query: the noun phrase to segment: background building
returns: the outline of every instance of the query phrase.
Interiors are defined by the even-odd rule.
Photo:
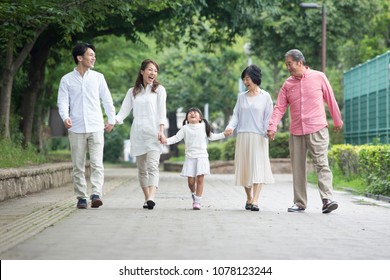
[[[349,70],[344,73],[344,139],[345,143],[357,145],[376,142],[386,143],[390,143],[390,51],[387,52]]]

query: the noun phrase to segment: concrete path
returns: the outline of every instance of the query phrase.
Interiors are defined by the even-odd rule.
[[[154,210],[142,210],[143,196],[137,182],[135,169],[120,169],[106,168],[104,206],[98,209],[77,210],[71,185],[30,195],[26,197],[0,202],[0,259],[5,260],[390,260],[390,204],[355,196],[349,193],[335,192],[335,198],[339,203],[339,209],[329,214],[322,214],[319,194],[315,185],[308,188],[308,207],[304,213],[288,213],[287,208],[292,205],[292,176],[284,174],[275,174],[276,184],[263,187],[260,202],[260,212],[244,211],[245,195],[242,188],[233,186],[234,175],[214,174],[205,177],[205,187],[202,210],[194,212],[186,180],[177,173],[160,172],[160,186],[156,199],[157,204]]]

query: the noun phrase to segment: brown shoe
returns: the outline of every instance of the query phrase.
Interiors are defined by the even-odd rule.
[[[323,199],[323,204],[322,213],[327,214],[325,213],[329,213],[337,209],[338,207],[338,203],[335,201],[333,201],[329,199]]]
[[[97,195],[92,195],[91,198],[91,208],[97,208],[103,205],[103,203],[99,196]]]

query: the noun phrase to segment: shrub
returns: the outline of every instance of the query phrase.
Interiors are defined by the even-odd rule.
[[[114,130],[110,133],[104,133],[105,142],[104,143],[104,152],[103,156],[104,160],[105,161],[113,163],[118,162],[121,156],[123,156],[124,147],[123,138],[120,133],[116,130]]]
[[[281,133],[277,133],[275,138],[274,141],[270,141],[269,148],[269,152],[270,158],[289,158],[289,133],[287,132],[279,132]]]
[[[366,191],[373,194],[390,195],[390,145],[385,145],[379,146],[371,145],[353,146],[348,144],[346,145],[334,145],[329,152],[329,160],[332,170],[340,170],[345,177],[352,179],[358,177],[365,181],[367,186]]]
[[[67,136],[59,137],[53,137],[53,136],[49,139],[50,145],[49,143],[51,152],[52,151],[61,150],[70,150],[70,147],[69,140]]]
[[[359,153],[359,162],[361,167],[361,173],[363,177],[366,181],[368,185],[368,191],[373,194],[390,195],[390,145],[376,146],[364,145]]]
[[[178,157],[184,157],[185,155],[185,146],[182,142],[182,144],[180,144],[177,146],[178,150]]]
[[[270,142],[269,146],[269,150],[270,158],[289,158],[289,133],[287,132],[282,132],[277,134],[277,136],[274,141]],[[236,137],[232,138],[229,138],[225,143],[223,153],[223,159],[226,160],[232,160],[234,159],[235,151]]]
[[[226,160],[234,160],[235,150],[236,139],[234,136],[233,138],[229,138],[224,144],[223,149],[223,159]]]
[[[347,177],[347,178],[359,175],[360,166],[359,163],[359,154],[360,146],[353,146],[348,144],[346,145],[333,145],[332,149],[328,152],[329,163],[331,167],[338,168],[342,172],[343,176]]]
[[[221,157],[222,153],[220,147],[216,146],[209,146],[207,150],[208,150],[209,158],[210,161],[221,160]]]

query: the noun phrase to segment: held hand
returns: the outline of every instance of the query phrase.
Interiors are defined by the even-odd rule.
[[[164,134],[165,133],[159,132],[158,135],[158,141],[159,139],[160,143],[165,144],[166,142],[166,138]]]
[[[105,125],[105,131],[109,133],[111,132],[114,127],[114,125],[107,123]]]
[[[224,132],[225,137],[228,136],[232,135],[233,133],[233,129],[229,128],[230,129],[226,129]]]
[[[268,130],[270,131],[267,131],[268,138],[272,141],[275,139],[276,132],[272,131]]]

